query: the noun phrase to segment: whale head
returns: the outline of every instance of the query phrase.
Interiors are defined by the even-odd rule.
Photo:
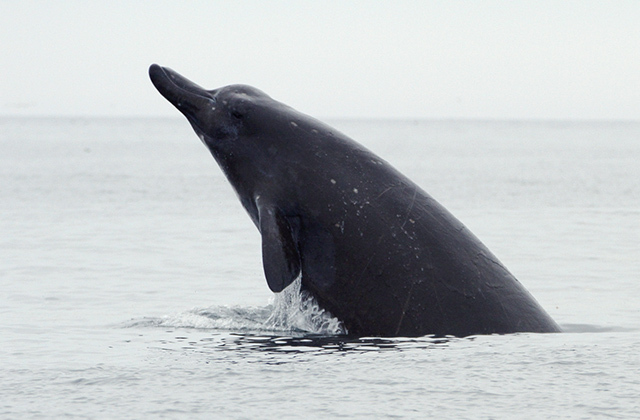
[[[189,80],[171,69],[154,64],[149,67],[149,76],[156,89],[185,116],[201,140],[210,151],[231,183],[248,213],[257,225],[257,212],[256,197],[268,191],[275,195],[286,192],[279,191],[282,183],[274,184],[276,168],[280,168],[284,171],[297,163],[286,154],[293,143],[299,142],[299,138],[286,135],[287,131],[282,129],[290,126],[290,121],[294,119],[299,120],[304,117],[291,108],[273,99],[258,89],[245,85],[231,85],[212,90],[207,90]]]
[[[267,95],[258,89],[245,85],[232,85],[212,90],[207,90],[189,80],[178,73],[168,68],[154,64],[149,67],[149,75],[152,82],[159,92],[185,116],[201,139],[213,152],[218,149],[223,149],[226,143],[236,140],[240,135],[247,135],[252,126],[246,122],[251,120],[254,108],[264,101],[275,102]]]

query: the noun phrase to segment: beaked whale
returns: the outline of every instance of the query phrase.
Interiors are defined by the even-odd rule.
[[[273,99],[259,90],[246,85],[233,85],[211,90],[205,90],[172,70],[153,64],[149,70],[150,78],[159,92],[185,116],[222,169],[261,235],[263,263],[267,284],[273,292],[280,292],[301,275],[301,286],[316,298],[320,306],[342,321],[350,334],[364,336],[466,336],[480,334],[527,332],[559,332],[558,326],[523,286],[487,248],[459,221],[427,193],[381,158],[338,131]]]

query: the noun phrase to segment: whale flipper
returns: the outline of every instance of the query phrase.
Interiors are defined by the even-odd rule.
[[[285,216],[281,214],[275,209],[263,207],[259,209],[259,227],[262,238],[262,250],[263,266],[268,286],[273,292],[277,293],[281,291],[294,281],[300,275],[300,257],[294,235],[292,231],[292,227]]]

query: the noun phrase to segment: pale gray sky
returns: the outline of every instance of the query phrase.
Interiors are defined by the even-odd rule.
[[[154,62],[170,67],[209,89],[232,83],[252,84],[281,101],[316,117],[550,119],[640,119],[640,1],[565,1],[371,1],[118,1],[0,1],[0,115],[66,115],[177,116],[175,109],[157,93],[147,78],[147,67]]]

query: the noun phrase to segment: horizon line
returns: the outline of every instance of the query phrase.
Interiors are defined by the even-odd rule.
[[[620,118],[549,118],[533,117],[529,118],[487,117],[353,117],[331,116],[326,116],[322,117],[312,117],[321,121],[359,121],[414,122],[495,122],[528,123],[542,122],[551,123],[640,123],[640,118],[636,119]],[[74,115],[70,114],[62,115],[38,115],[0,114],[0,119],[46,119],[89,120],[93,119],[98,120],[120,119],[139,120],[181,120],[185,118],[179,115],[172,116],[154,115],[111,115],[107,114],[99,115],[84,115],[80,114]]]

